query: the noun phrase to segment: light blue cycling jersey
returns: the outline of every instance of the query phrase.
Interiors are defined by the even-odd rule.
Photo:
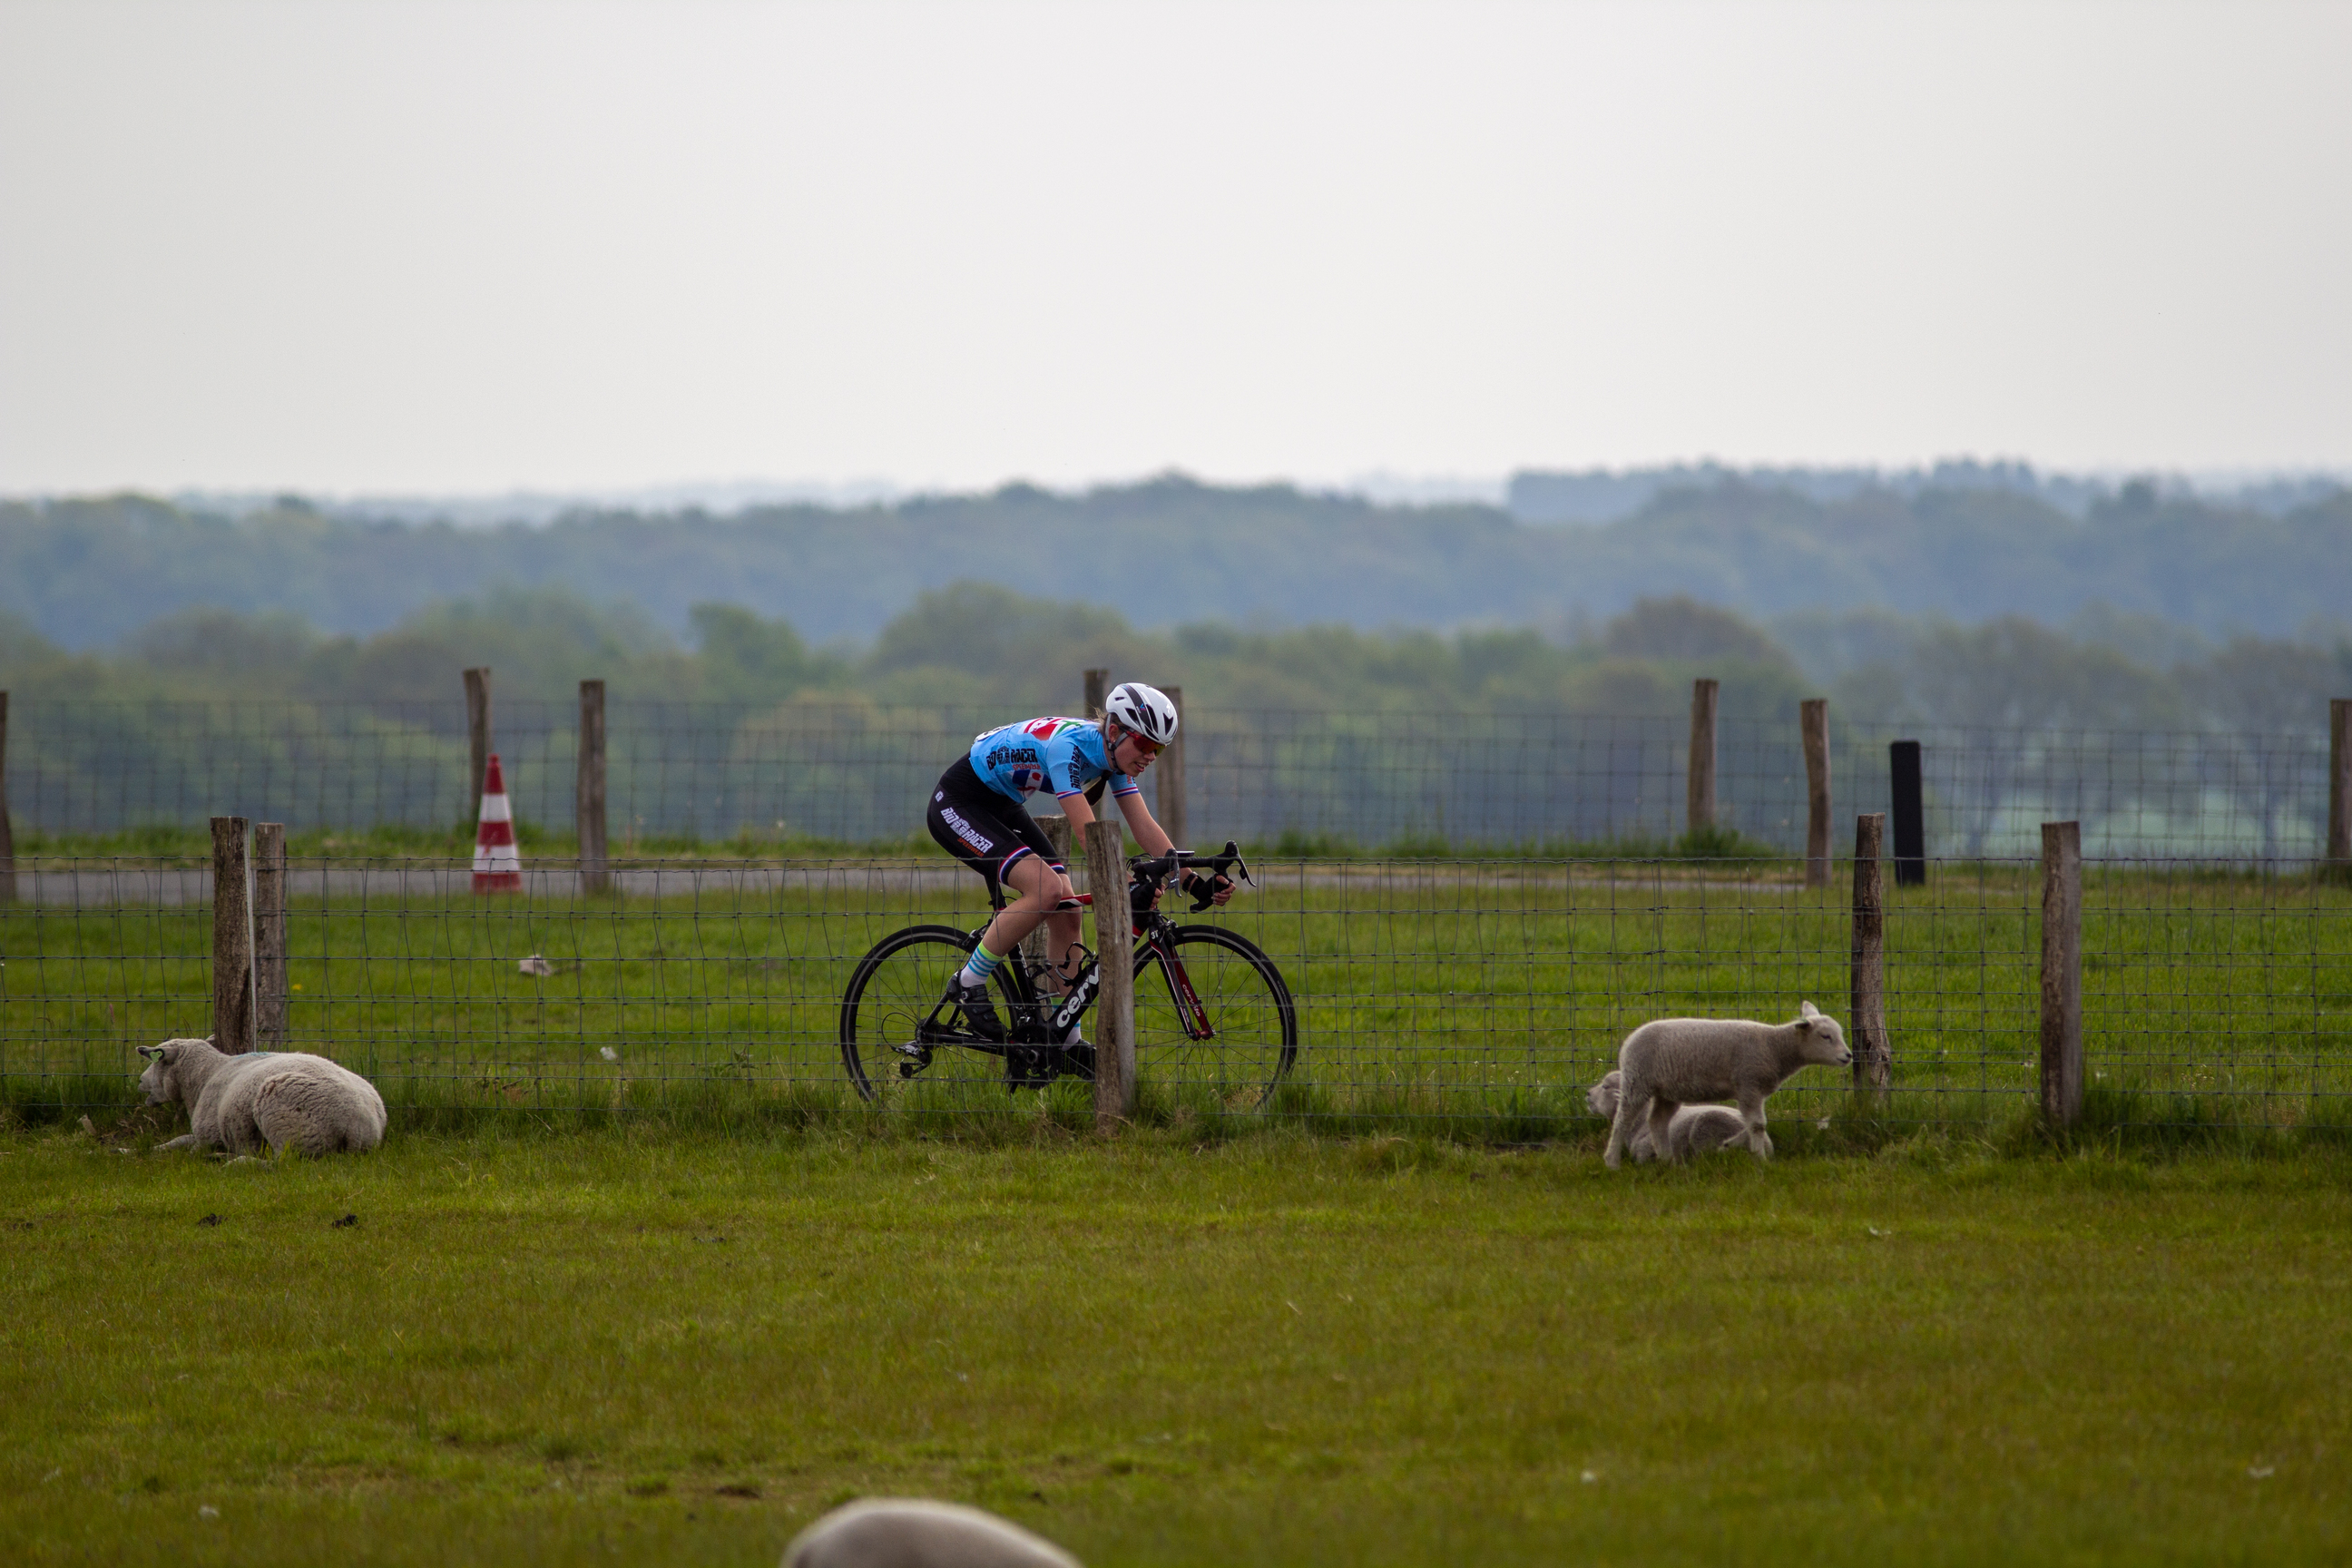
[[[1058,717],[1044,717],[987,731],[975,738],[969,757],[975,773],[994,790],[1019,803],[1041,788],[1051,787],[1057,799],[1081,794],[1097,779],[1108,777],[1113,794],[1123,796],[1139,793],[1139,787],[1130,778],[1111,769],[1100,724],[1089,721]]]

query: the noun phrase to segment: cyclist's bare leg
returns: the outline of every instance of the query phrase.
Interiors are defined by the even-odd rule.
[[[1078,925],[1076,914],[1053,915],[1055,903],[1073,894],[1067,876],[1032,854],[1015,862],[1003,879],[1016,897],[993,918],[982,941],[990,952],[1007,955],[1040,924],[1052,918],[1051,934],[1057,946],[1066,946],[1060,934],[1065,921],[1073,941]]]
[[[1049,994],[1061,995],[1075,971],[1075,962],[1082,940],[1083,912],[1078,910],[1054,912],[1048,919],[1046,953],[1051,964],[1040,980],[1041,988]]]

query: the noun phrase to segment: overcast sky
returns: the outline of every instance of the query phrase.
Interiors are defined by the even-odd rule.
[[[1906,463],[1945,455],[2017,456],[2056,468],[2352,467],[2352,5],[1539,4],[665,4],[0,3],[0,491],[196,486],[453,492],[749,479],[1068,484],[1180,468],[1213,479],[1461,475],[1677,458]]]

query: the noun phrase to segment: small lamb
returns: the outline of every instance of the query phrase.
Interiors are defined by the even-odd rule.
[[[977,1509],[924,1500],[875,1499],[851,1503],[824,1515],[799,1535],[786,1550],[782,1568],[1083,1568],[1078,1560],[1051,1542],[1001,1518]]]
[[[1683,1105],[1674,1111],[1668,1131],[1669,1159],[1678,1163],[1693,1154],[1717,1152],[1736,1142],[1746,1144],[1747,1125],[1739,1111],[1721,1104]],[[1622,1072],[1613,1069],[1588,1092],[1588,1105],[1596,1115],[1613,1121],[1621,1097]],[[1656,1157],[1646,1120],[1636,1123],[1628,1147],[1636,1163]]]
[[[253,1053],[231,1057],[217,1050],[208,1039],[175,1038],[139,1051],[150,1063],[139,1080],[148,1104],[181,1103],[190,1106],[192,1131],[161,1145],[164,1150],[220,1146],[240,1155],[267,1143],[274,1154],[290,1144],[308,1155],[373,1150],[381,1143],[387,1121],[385,1104],[372,1083],[327,1058],[304,1053]]]
[[[1843,1066],[1853,1060],[1839,1024],[1805,1001],[1796,1020],[1778,1026],[1755,1021],[1677,1018],[1651,1021],[1633,1030],[1620,1047],[1621,1095],[1604,1158],[1609,1168],[1618,1168],[1636,1126],[1646,1120],[1653,1147],[1672,1160],[1682,1157],[1672,1145],[1670,1130],[1675,1108],[1687,1102],[1736,1098],[1744,1124],[1747,1146],[1761,1160],[1769,1160],[1772,1146],[1766,1130],[1764,1100],[1792,1073],[1808,1065]]]

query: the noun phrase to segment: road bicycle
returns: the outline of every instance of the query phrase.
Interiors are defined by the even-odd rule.
[[[1016,949],[993,976],[1008,1039],[991,1042],[971,1030],[946,989],[985,931],[929,924],[908,927],[880,940],[860,961],[845,990],[840,1014],[840,1047],[849,1078],[868,1102],[887,1103],[929,1086],[1043,1088],[1056,1077],[1093,1078],[1092,1047],[1065,1048],[1060,1043],[1092,1006],[1101,980],[1098,958],[1079,944],[1076,963],[1056,968],[1065,986],[1057,995],[1041,984],[1047,963]],[[1137,1079],[1182,1102],[1202,1101],[1224,1110],[1255,1110],[1291,1069],[1297,1049],[1296,1008],[1283,976],[1266,954],[1245,938],[1217,924],[1176,924],[1157,909],[1161,888],[1186,868],[1252,880],[1235,844],[1216,856],[1181,850],[1129,859],[1129,901],[1133,922]],[[1059,904],[1065,910],[1092,903],[1089,894]],[[1003,889],[992,887],[992,911],[1003,908]],[[1192,907],[1195,914],[1211,905],[1204,894]]]

